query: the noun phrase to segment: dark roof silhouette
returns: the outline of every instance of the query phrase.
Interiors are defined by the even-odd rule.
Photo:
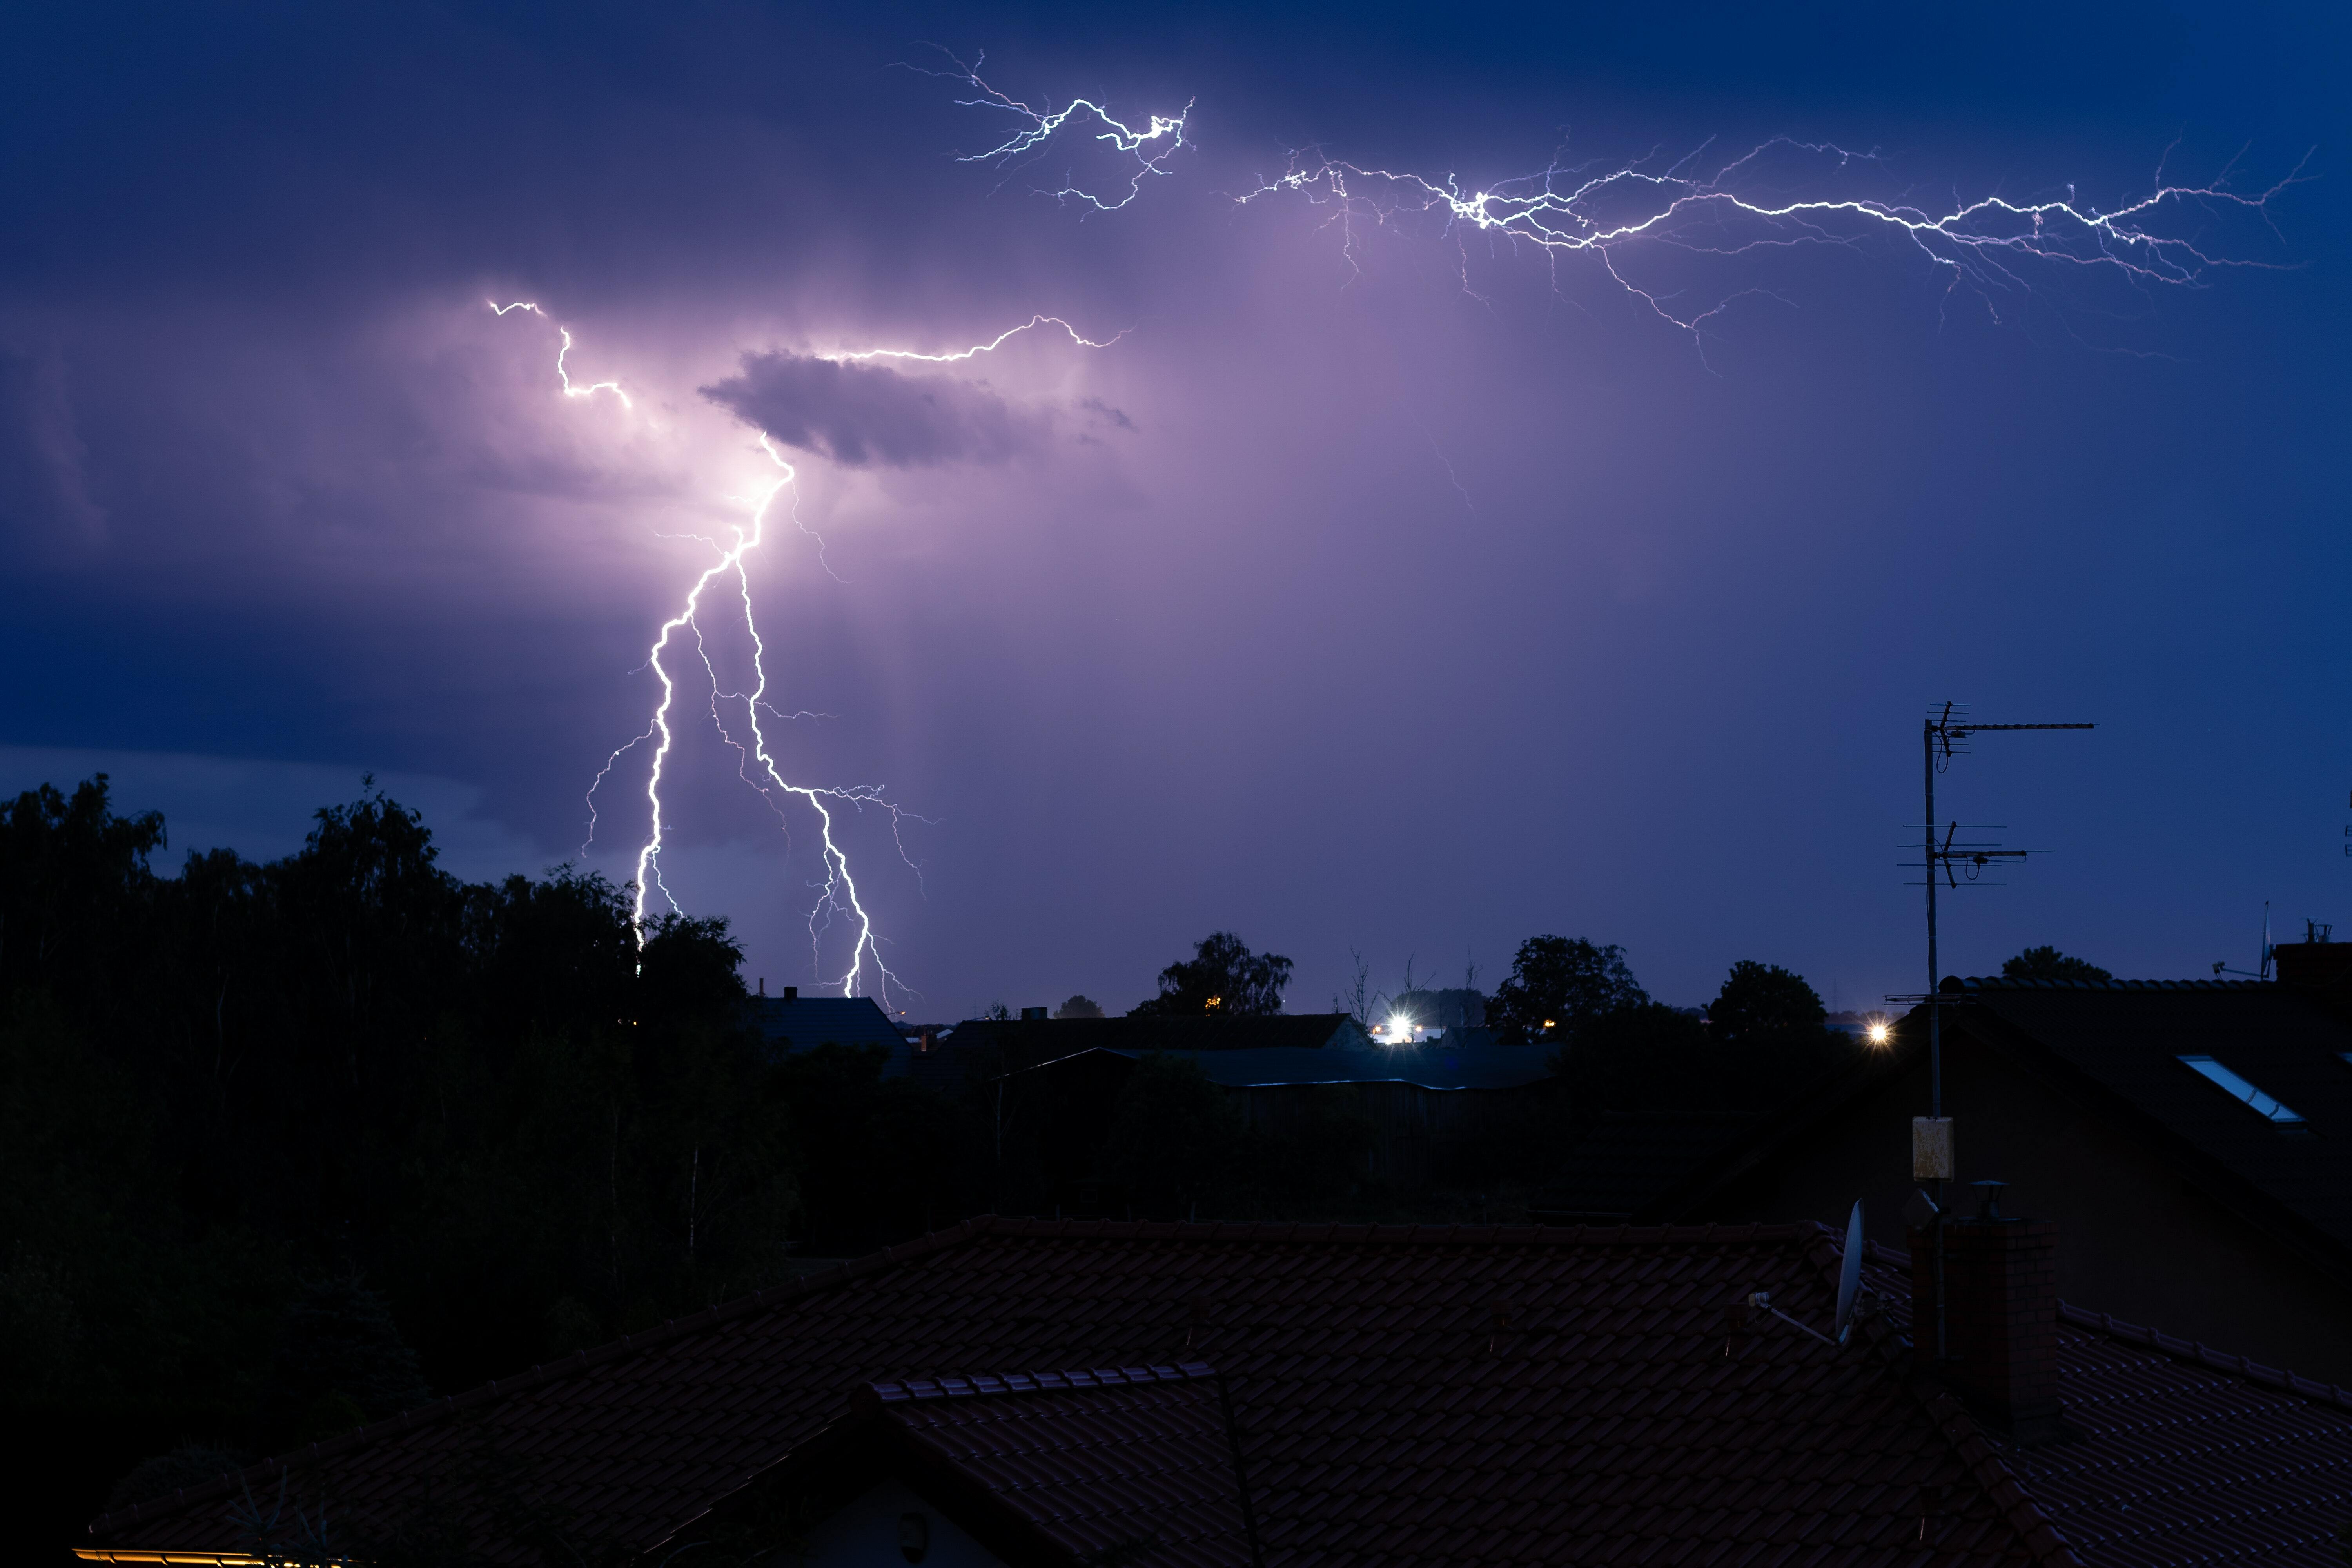
[[[2300,987],[2262,981],[2066,981],[1952,977],[1939,988],[1946,1027],[1973,1032],[2017,1054],[2103,1118],[2158,1149],[2181,1175],[2312,1264],[2352,1282],[2352,1024],[2326,999]],[[1681,1187],[1641,1215],[1671,1215],[1705,1209],[1720,1185],[1802,1140],[1891,1075],[1909,1068],[1925,1048],[1924,1004],[1897,1023],[1892,1049],[1868,1056],[1844,1080],[1772,1117],[1694,1170]],[[2303,1117],[2301,1127],[2281,1127],[2183,1063],[2182,1056],[2210,1056]]]
[[[959,1050],[995,1049],[1008,1068],[1063,1058],[1088,1049],[1210,1051],[1276,1047],[1315,1048],[1371,1042],[1348,1014],[1331,1013],[1243,1017],[1139,1016],[1097,1019],[966,1020],[945,1038]]]
[[[1211,1081],[1228,1088],[1269,1088],[1400,1082],[1434,1090],[1514,1089],[1547,1080],[1552,1076],[1547,1054],[1521,1047],[1490,1045],[1452,1047],[1435,1043],[1419,1046],[1340,1045],[1317,1048],[1289,1047],[1165,1051],[1164,1055],[1198,1065]],[[1045,1070],[1093,1055],[1133,1061],[1150,1053],[1142,1049],[1101,1047],[1039,1064],[1026,1070]]]
[[[2341,1054],[2352,1048],[2352,1026],[2322,1002],[2296,987],[2252,981],[2064,983],[1971,978],[1947,991],[1971,1009],[1971,1026],[1999,1031],[2015,1044],[2038,1047],[2078,1074],[2081,1083],[2192,1153],[2214,1178],[2244,1187],[2330,1243],[2352,1266],[2352,1066]],[[2303,1116],[2307,1135],[2291,1135],[2179,1060],[2184,1055],[2211,1056]]]
[[[903,1049],[906,1037],[875,1001],[867,997],[763,995],[751,999],[751,1015],[755,1026],[772,1048],[801,1050],[829,1043],[851,1046],[880,1045]]]
[[[1116,1560],[1141,1568],[1228,1568],[1250,1562],[1250,1526],[1244,1510],[1236,1442],[1212,1367],[1190,1363],[876,1383],[853,1394],[851,1415],[752,1487],[730,1511],[751,1512],[767,1490],[815,1486],[834,1496],[855,1491],[887,1475],[908,1479],[1000,1556],[1010,1562]]]
[[[510,1561],[527,1555],[478,1477],[495,1476],[569,1542],[669,1553],[695,1541],[765,1476],[850,1415],[866,1384],[1031,1369],[1146,1367],[1208,1360],[1229,1379],[1267,1564],[1485,1564],[1596,1559],[1682,1563],[2178,1568],[2213,1561],[2333,1565],[2330,1515],[2352,1510],[2352,1396],[2070,1311],[2058,1339],[2067,1415],[2083,1435],[2064,1450],[2016,1451],[1990,1437],[1949,1395],[1915,1379],[1893,1315],[1867,1321],[1843,1349],[1736,1310],[1755,1290],[1808,1324],[1827,1324],[1839,1258],[1821,1226],[1634,1228],[1120,1224],[982,1219],[330,1441],[227,1480],[100,1519],[85,1550],[244,1551],[246,1497],[329,1510],[353,1542],[427,1507]],[[1872,1286],[1899,1302],[1908,1284],[1880,1257],[1864,1270]]]

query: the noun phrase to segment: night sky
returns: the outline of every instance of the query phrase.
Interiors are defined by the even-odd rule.
[[[1538,931],[1616,942],[1653,993],[1694,1004],[1742,957],[1789,965],[1848,1008],[1925,983],[1918,897],[1897,846],[1920,816],[1919,720],[1948,698],[1987,721],[2095,720],[2090,735],[1988,737],[1941,784],[1946,815],[2051,855],[1947,906],[1945,970],[1979,973],[2043,941],[2141,978],[2253,967],[2265,900],[2283,935],[2352,914],[2345,368],[2351,24],[2336,5],[1286,8],[472,7],[400,5],[28,8],[0,60],[0,788],[111,771],[121,806],[167,811],[173,846],[280,855],[366,772],[426,813],[460,875],[539,872],[580,852],[589,784],[658,696],[646,647],[776,470],[756,443],[764,427],[800,476],[748,567],[772,686],[775,754],[794,783],[886,786],[911,869],[882,809],[835,808],[863,899],[920,1017],[1088,994],[1120,1009],[1212,927],[1295,958],[1294,1010],[1324,1005],[1360,951],[1375,982],[1496,980]],[[2112,208],[2167,181],[2256,193],[2303,169],[2262,211],[2178,203],[2148,222],[2225,261],[2179,285],[2059,262],[1969,282],[1884,230],[1692,230],[1600,260],[1284,193],[1236,203],[1300,151],[1479,187],[1548,166],[1688,173],[1780,136],[1851,150],[1757,164],[1753,192],[1952,205],[1989,195]],[[663,869],[680,904],[733,920],[751,978],[811,986],[847,960],[841,926],[810,954],[814,819],[749,790],[709,722],[710,682],[682,640]],[[1041,108],[1087,96],[1133,122],[1190,108],[1185,146],[1118,212],[1044,195],[1066,184],[1121,195],[1134,166],[1076,133],[1007,166],[960,162],[1020,129],[938,71],[985,51],[990,83]],[[644,747],[614,765],[587,865],[629,876],[646,818]],[[1108,349],[1045,328],[955,365],[827,357],[856,349],[961,350],[1045,311]],[[749,680],[740,604],[723,583],[703,627],[721,690]]]

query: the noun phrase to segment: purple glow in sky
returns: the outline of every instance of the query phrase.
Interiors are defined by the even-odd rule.
[[[0,710],[0,786],[110,760],[125,799],[256,856],[290,847],[287,790],[372,767],[446,802],[457,870],[537,870],[576,853],[591,783],[674,686],[657,858],[644,858],[654,736],[613,760],[586,863],[733,921],[770,984],[901,977],[925,1017],[1086,993],[1121,1006],[1212,926],[1298,960],[1293,1006],[1321,1005],[1349,960],[1499,977],[1517,940],[1542,930],[1619,942],[1654,992],[1696,1002],[1741,957],[1787,963],[1846,1006],[1918,985],[1915,907],[1895,847],[1917,815],[1914,729],[1927,702],[1957,695],[1984,718],[2095,718],[2090,741],[1979,754],[1947,788],[1954,810],[2060,852],[1950,915],[1947,968],[1973,973],[2042,940],[2135,975],[2246,966],[2266,898],[2285,919],[2335,914],[2352,756],[2329,716],[2344,679],[2342,198],[2329,179],[2344,24],[2322,10],[2035,13],[2029,54],[1833,13],[1771,30],[1736,13],[1664,20],[1192,14],[1180,23],[911,11],[845,23],[754,5],[548,26],[499,8],[55,23],[11,71],[10,245],[0,252],[0,542],[13,687]],[[984,42],[990,97],[915,38]]]

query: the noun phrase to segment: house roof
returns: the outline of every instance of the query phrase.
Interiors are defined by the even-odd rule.
[[[903,1033],[875,1001],[868,997],[806,996],[785,997],[762,995],[751,999],[751,1016],[762,1037],[773,1047],[795,1050],[829,1043],[848,1046],[881,1045],[903,1050],[907,1047]]]
[[[1068,1057],[1088,1049],[1208,1051],[1271,1048],[1314,1048],[1349,1044],[1370,1046],[1370,1039],[1347,1013],[1254,1016],[1175,1016],[1146,1015],[1095,1019],[968,1020],[957,1026],[948,1039],[960,1050],[997,1046],[1008,1068]]]
[[[2263,982],[2114,982],[2102,984],[1977,978],[1946,983],[1945,991],[1968,1005],[1948,1016],[1958,1026],[2034,1046],[2072,1070],[2083,1085],[2198,1157],[2210,1173],[2257,1194],[2352,1259],[2352,1064],[2341,1054],[2352,1048],[2352,1025],[2301,988]],[[2287,1131],[2179,1060],[2183,1055],[2212,1057],[2305,1118],[2300,1132]]]
[[[2183,1176],[2320,1268],[2352,1279],[2352,1022],[2307,990],[2260,981],[2118,981],[2101,983],[1953,977],[1940,987],[1944,1029],[1969,1033],[2007,1051],[2084,1107],[2154,1144]],[[1925,1048],[1924,1004],[1896,1024],[1890,1049],[1870,1053],[1840,1082],[1755,1124],[1751,1131],[1699,1163],[1676,1190],[1638,1215],[1669,1218],[1705,1210],[1721,1186],[1805,1142],[1892,1075],[1916,1067]],[[2303,1116],[2302,1131],[2284,1130],[2181,1062],[2182,1056],[2213,1057]]]
[[[1251,1562],[1250,1528],[1244,1510],[1235,1432],[1225,1420],[1215,1372],[1203,1363],[875,1383],[853,1396],[853,1415],[771,1476],[779,1487],[828,1469],[897,1472],[980,1535],[1004,1542],[1010,1559],[1082,1563],[1111,1556],[1139,1568],[1237,1568]]]
[[[2071,1440],[2023,1449],[1989,1438],[2006,1467],[2084,1563],[2101,1568],[2160,1568],[2232,1562],[2341,1567],[2338,1532],[2352,1518],[2352,1394],[2062,1302],[2058,1332],[2061,1398]],[[1910,1267],[1902,1254],[1871,1243],[1864,1273],[1890,1279]],[[1899,1287],[1885,1289],[1889,1322],[1907,1332],[1910,1304]]]
[[[1488,1045],[1448,1047],[1441,1042],[1422,1046],[1335,1046],[1324,1048],[1274,1047],[1212,1050],[1168,1050],[1165,1055],[1198,1064],[1212,1081],[1229,1088],[1265,1088],[1368,1083],[1405,1083],[1433,1090],[1513,1089],[1551,1078],[1547,1054],[1528,1047]],[[1108,1054],[1132,1060],[1148,1053],[1136,1048],[1106,1048]]]
[[[1575,1555],[1725,1566],[1899,1563],[1910,1568],[2083,1563],[2094,1568],[2185,1568],[2210,1558],[2160,1533],[2070,1542],[2053,1508],[2095,1521],[2153,1485],[2136,1441],[2226,1500],[2264,1462],[2277,1509],[2242,1510],[2227,1526],[2246,1561],[2322,1563],[2305,1527],[2352,1488],[2352,1398],[2210,1365],[2105,1327],[2062,1337],[2069,1385],[2112,1395],[2114,1437],[2099,1465],[2038,1471],[1987,1437],[1949,1396],[1914,1381],[1890,1321],[1866,1323],[1861,1342],[1834,1348],[1780,1325],[1740,1331],[1731,1309],[1759,1289],[1802,1321],[1825,1323],[1833,1304],[1836,1247],[1822,1226],[1631,1228],[1161,1225],[983,1219],[347,1436],[227,1480],[100,1519],[86,1550],[240,1551],[242,1500],[287,1493],[362,1533],[425,1505],[487,1534],[501,1518],[472,1477],[499,1473],[572,1540],[677,1551],[718,1507],[847,1415],[865,1385],[1025,1367],[1139,1366],[1209,1358],[1228,1375],[1268,1565],[1555,1563]],[[2299,1469],[2244,1450],[2244,1421],[2291,1425],[2310,1461]],[[2256,1414],[2213,1424],[2177,1382],[2186,1365],[2216,1401]],[[1903,1286],[1882,1261],[1873,1283],[1898,1296]],[[2049,1505],[2032,1488],[2034,1475],[2056,1477]]]

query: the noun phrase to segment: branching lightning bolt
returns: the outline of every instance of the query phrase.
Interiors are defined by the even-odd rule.
[[[1909,203],[1853,196],[1771,199],[1742,194],[1766,160],[1780,153],[1827,163],[1834,172],[1883,160],[1829,144],[1775,138],[1702,174],[1693,172],[1704,147],[1660,172],[1645,169],[1646,158],[1595,174],[1555,166],[1485,189],[1465,190],[1456,181],[1356,165],[1311,152],[1294,155],[1289,171],[1234,198],[1238,205],[1286,193],[1333,205],[1352,261],[1359,218],[1382,225],[1429,214],[1458,235],[1483,233],[1539,247],[1552,256],[1591,255],[1617,286],[1695,338],[1730,298],[1700,311],[1678,310],[1620,269],[1618,251],[1645,241],[1701,254],[1735,255],[1807,245],[1853,246],[1874,232],[1908,244],[1950,275],[1952,289],[1971,288],[1998,321],[1997,294],[2030,289],[2029,268],[2103,269],[2136,286],[2194,287],[2214,269],[2272,265],[2231,258],[2151,226],[2162,215],[2192,208],[2231,209],[2267,219],[2271,201],[2301,180],[2307,157],[2274,184],[2250,194],[2230,188],[2226,170],[2210,184],[2168,183],[2160,163],[2150,192],[2105,210],[2068,198],[2027,202],[1992,195],[1937,210]]]
[[[1458,180],[1354,164],[1310,149],[1293,153],[1288,170],[1232,198],[1240,205],[1286,194],[1331,205],[1355,262],[1359,220],[1381,226],[1432,216],[1460,239],[1477,234],[1538,247],[1555,260],[1578,254],[1594,259],[1612,284],[1697,342],[1707,323],[1738,300],[1771,291],[1743,288],[1696,310],[1628,274],[1619,253],[1645,243],[1706,255],[1734,256],[1812,245],[1856,246],[1872,234],[1906,244],[1948,274],[1948,292],[1971,290],[1998,322],[2003,297],[2029,292],[2033,269],[2101,270],[2135,287],[2197,287],[2214,270],[2273,265],[2223,254],[2201,240],[2158,226],[2172,215],[2210,216],[2226,210],[2268,221],[2271,202],[2303,179],[2309,153],[2283,178],[2258,192],[2232,188],[2228,167],[2205,184],[2168,180],[2161,158],[2147,194],[2106,208],[2082,202],[2070,185],[2064,199],[2018,200],[1996,194],[1942,206],[1839,194],[1793,198],[1769,194],[1780,158],[1808,160],[1829,176],[1886,162],[1880,154],[1778,136],[1702,171],[1706,144],[1659,169],[1657,153],[1606,168],[1550,166],[1486,188],[1465,189]],[[1002,165],[1033,155],[1074,121],[1101,125],[1096,136],[1137,161],[1124,191],[1107,197],[1068,185],[1050,194],[1108,213],[1129,205],[1182,145],[1190,110],[1132,127],[1085,98],[1049,112],[1009,97],[950,55],[955,69],[924,72],[969,83],[978,96],[955,100],[959,106],[1010,112],[1021,122],[1013,137],[961,161]],[[1461,277],[1469,289],[1465,248]]]
[[[1006,168],[1037,153],[1074,120],[1098,126],[1092,138],[1135,160],[1125,195],[1110,200],[1067,184],[1049,194],[1060,201],[1079,203],[1100,212],[1118,211],[1139,197],[1146,179],[1168,174],[1167,160],[1185,146],[1184,132],[1192,102],[1172,116],[1154,114],[1139,129],[1113,117],[1105,106],[1086,99],[1075,99],[1060,110],[1044,110],[1015,100],[988,84],[977,73],[985,58],[984,52],[968,65],[950,55],[955,68],[950,72],[907,65],[905,68],[966,82],[979,96],[956,100],[959,106],[999,110],[1014,115],[1018,127],[1012,136],[990,150],[960,157],[958,161]]]
[[[677,737],[672,716],[679,692],[667,658],[682,634],[690,632],[710,689],[709,717],[719,737],[739,755],[739,776],[764,797],[789,836],[782,797],[797,797],[815,813],[824,875],[808,919],[813,958],[822,974],[824,935],[837,919],[854,928],[846,970],[829,982],[849,997],[869,984],[887,1007],[891,986],[908,989],[885,962],[872,914],[866,906],[847,855],[835,837],[835,809],[877,807],[888,813],[900,858],[921,877],[900,836],[905,819],[925,820],[891,801],[879,785],[823,786],[794,783],[785,777],[762,724],[762,714],[786,719],[818,715],[783,713],[769,701],[764,641],[756,624],[746,559],[764,543],[769,516],[782,494],[796,491],[797,471],[762,432],[757,443],[779,476],[748,501],[748,516],[725,541],[705,539],[718,557],[693,580],[677,613],[660,625],[646,661],[661,687],[647,729],[611,752],[588,789],[589,842],[593,843],[598,821],[597,791],[623,757],[649,740],[654,745],[646,790],[648,828],[635,862],[633,917],[640,943],[645,940],[649,900],[656,895],[675,912],[680,908],[661,877],[665,824],[662,788]],[[751,647],[752,687],[747,691],[726,690],[706,644],[702,620],[707,595],[730,580]],[[820,357],[844,360],[898,359],[940,363],[961,362],[995,350],[1015,336],[1042,327],[1059,327],[1076,346],[1100,348],[1118,340],[1091,341],[1060,317],[1040,314],[982,342],[940,353],[895,349],[845,350]],[[559,325],[558,376],[564,396],[579,397],[609,391],[628,408],[635,406],[616,382],[575,384],[564,370],[572,337]],[[499,317],[518,309],[546,318],[535,302],[489,303]],[[730,724],[740,702],[744,738]],[[799,518],[795,502],[791,519],[803,531],[818,538]]]

